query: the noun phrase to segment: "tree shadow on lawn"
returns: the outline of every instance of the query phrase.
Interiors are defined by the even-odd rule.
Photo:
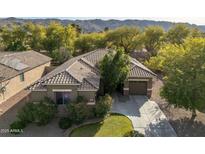
[[[103,124],[103,122],[99,122],[95,123],[82,126],[79,127],[75,129],[71,132],[69,136],[72,137],[94,137],[100,129]]]
[[[127,119],[131,126],[131,121],[125,116],[121,114],[117,113],[110,113],[110,115],[106,117],[99,122],[97,122],[90,124],[86,124],[73,129],[70,134],[69,136],[72,137],[107,137],[116,137],[119,135],[115,136],[117,131],[120,130],[122,130],[121,127],[124,127],[126,126],[124,125],[121,126],[122,122],[119,118],[125,118]],[[114,119],[110,116],[115,116]],[[126,132],[125,134],[122,136],[126,136]],[[136,135],[140,135],[142,134],[138,134]],[[119,133],[118,131],[117,135]],[[124,122],[123,124],[125,124]],[[114,135],[113,133],[114,131]],[[127,132],[129,133],[131,132]],[[127,134],[129,135],[131,134]]]
[[[198,121],[194,120],[196,121],[191,121],[189,117],[188,119],[187,117],[182,119],[172,120],[170,121],[171,125],[172,125],[176,132],[179,137],[205,137],[205,124],[201,123],[203,122]]]

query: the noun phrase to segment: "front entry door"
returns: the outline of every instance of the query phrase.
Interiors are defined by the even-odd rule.
[[[68,92],[56,92],[56,100],[57,104],[65,104],[69,103],[70,99],[70,93]]]

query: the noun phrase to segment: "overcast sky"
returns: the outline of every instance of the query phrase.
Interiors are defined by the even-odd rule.
[[[76,17],[82,17],[79,19],[97,19],[95,18],[109,19],[117,17],[113,19],[142,19],[162,21],[183,22],[187,22],[193,24],[201,25],[205,25],[205,14],[204,12],[205,0],[50,0],[48,4],[48,0],[1,0],[0,17],[39,17],[50,17],[48,18],[56,17],[60,18],[64,17],[68,17],[71,19],[76,19]],[[108,18],[101,18],[103,17],[110,17]]]

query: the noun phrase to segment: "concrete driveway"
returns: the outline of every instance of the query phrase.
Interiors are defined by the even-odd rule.
[[[174,130],[168,121],[166,117],[157,104],[153,101],[148,100],[146,96],[123,96],[119,94],[115,94],[114,96],[114,100],[112,108],[112,112],[120,113],[126,115],[132,122],[134,129],[135,130],[149,137],[173,137],[177,136]]]

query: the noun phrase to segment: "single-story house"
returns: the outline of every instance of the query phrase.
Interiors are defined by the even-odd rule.
[[[50,64],[51,58],[34,51],[11,52],[8,52],[0,51],[0,103],[4,102],[5,101],[16,94],[30,85],[42,77],[45,69],[46,67],[50,66]]]
[[[100,49],[72,58],[46,75],[28,88],[32,91],[31,96],[32,101],[38,101],[45,97],[49,97],[58,104],[64,104],[70,100],[74,100],[78,96],[82,96],[87,99],[89,104],[95,104],[95,98],[98,91],[100,87],[100,73],[99,69],[97,65],[109,51],[108,49]],[[124,95],[146,95],[149,97],[151,96],[152,88],[152,80],[155,74],[135,59],[131,58],[130,71],[127,79],[124,84]]]

